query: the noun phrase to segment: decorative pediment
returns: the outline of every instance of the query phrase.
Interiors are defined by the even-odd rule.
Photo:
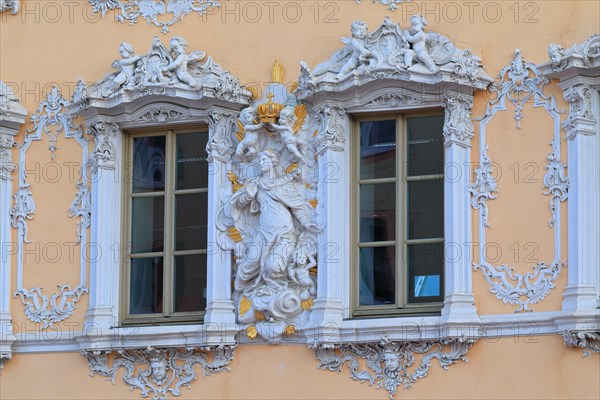
[[[195,101],[211,98],[217,101],[248,104],[252,94],[240,84],[239,80],[225,70],[202,50],[188,52],[186,39],[176,35],[170,41],[168,49],[156,36],[147,54],[137,54],[131,44],[124,42],[119,46],[120,59],[113,62],[112,67],[116,70],[88,88],[78,86],[74,95],[72,107],[76,109],[95,108],[111,108],[150,96],[154,98],[177,99],[178,104],[182,101]],[[168,114],[165,118],[171,118]]]
[[[424,30],[428,22],[420,15],[412,15],[411,20],[411,27],[404,30],[387,16],[382,25],[372,33],[368,33],[367,23],[359,20],[353,22],[351,28],[352,36],[341,39],[345,46],[333,54],[330,59],[319,64],[311,71],[305,63],[301,63],[298,94],[302,99],[317,91],[337,91],[378,79],[390,79],[431,84],[445,82],[477,88],[484,88],[493,80],[484,71],[480,59],[467,50],[459,50],[449,38],[441,34]]]
[[[20,126],[24,124],[28,113],[24,106],[22,106],[18,99],[15,96],[11,88],[2,81],[0,81],[0,126],[5,127],[9,127],[15,129],[19,129]]]

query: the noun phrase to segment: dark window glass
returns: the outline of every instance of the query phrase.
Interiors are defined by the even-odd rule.
[[[360,123],[360,179],[371,179],[391,177],[396,177],[396,120],[387,120],[385,121],[369,121]]]
[[[439,302],[443,300],[443,280],[444,258],[444,243],[424,244],[407,245],[409,279],[408,286],[410,303]]]
[[[164,248],[164,199],[161,195],[160,197],[141,197],[132,199],[132,214],[131,247],[133,253],[162,252]]]
[[[208,187],[208,163],[206,157],[206,148],[208,137],[207,133],[192,133],[188,134],[181,134],[177,135],[177,181],[176,190],[184,189],[203,188]]]
[[[395,240],[396,218],[396,202],[395,183],[383,183],[379,184],[369,184],[361,185],[360,190],[360,242],[369,242]]]
[[[197,255],[175,256],[174,299],[174,312],[180,312],[201,311],[205,309],[206,305],[206,254]]]
[[[130,314],[139,314],[162,313],[163,297],[163,260],[161,256],[152,258],[132,259],[131,262],[130,288]]]
[[[136,137],[133,141],[133,193],[164,191],[165,187],[165,150],[166,136],[152,136],[150,137]]]
[[[361,305],[376,305],[395,304],[395,246],[390,246],[386,247],[360,248],[360,257],[359,300]]]
[[[408,172],[408,176],[442,174],[444,173],[443,142],[443,132],[444,116],[430,116],[428,117],[416,117],[408,119],[408,159],[406,163]]]
[[[443,179],[437,180],[413,181],[407,182],[408,194],[408,239],[444,238],[444,228],[443,224],[444,214],[443,210],[444,202],[443,196],[444,192]]]
[[[176,215],[175,230],[176,234],[175,239],[175,250],[194,250],[206,248],[207,236],[207,211],[208,197],[207,193],[198,193],[194,194],[186,194],[176,195]]]

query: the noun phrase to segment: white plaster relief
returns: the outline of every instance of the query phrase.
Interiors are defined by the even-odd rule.
[[[36,208],[32,193],[31,186],[27,180],[26,167],[26,154],[33,141],[40,141],[44,134],[49,137],[51,156],[53,161],[57,149],[56,142],[60,133],[64,134],[66,138],[74,138],[82,148],[82,166],[79,179],[76,184],[77,190],[75,198],[67,212],[69,216],[77,218],[77,237],[82,248],[86,248],[87,240],[86,230],[90,223],[90,203],[87,173],[88,155],[88,142],[83,136],[81,128],[74,125],[74,116],[68,111],[69,101],[65,99],[57,86],[53,86],[34,114],[29,117],[34,127],[27,131],[23,144],[19,148],[19,184],[14,196],[14,204],[9,211],[11,225],[19,230],[17,258],[17,290],[13,297],[19,296],[24,306],[24,313],[30,321],[42,324],[42,329],[52,328],[54,324],[67,318],[74,312],[76,303],[82,295],[88,292],[86,285],[86,268],[87,264],[85,252],[81,252],[80,261],[80,283],[74,290],[68,284],[58,285],[59,290],[50,296],[42,294],[42,287],[34,287],[30,290],[23,287],[23,260],[24,244],[29,242],[27,221],[31,220]],[[77,90],[81,91],[81,84]]]
[[[470,147],[471,140],[474,136],[474,127],[470,117],[473,104],[473,100],[472,96],[466,96],[449,93],[444,95],[445,120],[443,132],[445,146],[451,143],[457,143],[464,147]]]
[[[320,152],[327,148],[338,149],[342,150],[345,139],[345,134],[342,122],[345,113],[344,109],[333,105],[326,105],[316,111],[315,116],[315,121],[318,127],[318,132],[314,139],[314,142],[318,152]]]
[[[117,158],[115,141],[117,132],[119,128],[117,124],[107,121],[100,121],[88,127],[88,133],[92,135],[94,139],[94,148],[90,157],[90,161],[93,171],[99,169],[108,169],[112,170],[115,168]]]
[[[583,44],[575,44],[570,48],[566,49],[560,45],[554,44],[550,44],[548,50],[548,54],[550,61],[550,66],[553,71],[562,71],[570,67],[585,67],[589,68],[594,66],[594,59],[600,58],[600,34],[591,35]]]
[[[570,87],[564,90],[564,97],[570,106],[570,111],[568,117],[563,123],[563,128],[567,134],[566,139],[572,139],[576,134],[593,135],[597,134],[597,121],[592,110],[591,94],[592,96],[592,86],[583,84]]]
[[[410,342],[412,341],[396,342],[385,339],[378,343],[355,343],[332,346],[322,346],[318,344],[314,345],[316,358],[319,360],[318,369],[340,372],[345,364],[350,371],[351,378],[360,382],[369,382],[369,385],[375,385],[377,389],[383,388],[389,392],[390,399],[394,399],[398,386],[402,386],[406,389],[410,389],[412,384],[418,380],[426,377],[430,370],[432,360],[437,359],[440,366],[445,370],[460,360],[467,362],[466,353],[472,346],[474,342],[465,338],[455,339]],[[364,360],[368,369],[361,369],[360,359]],[[422,355],[417,367],[412,368],[417,360],[416,355]]]
[[[581,348],[583,351],[582,357],[591,358],[592,354],[600,354],[600,332],[584,331],[565,331],[563,334],[563,339],[566,346],[571,347],[577,348]]]
[[[422,100],[414,96],[410,95],[398,90],[399,91],[390,91],[380,96],[366,104],[366,108],[376,108],[397,107],[407,105],[413,105],[420,104]]]
[[[408,2],[412,0],[371,0],[372,5],[373,4],[380,3],[383,5],[387,6],[390,11],[394,11],[398,9],[398,5],[407,2]],[[361,4],[361,0],[355,0],[357,4]]]
[[[151,395],[153,400],[161,400],[166,399],[170,396],[181,396],[181,388],[186,386],[189,390],[192,384],[197,378],[196,366],[200,366],[203,376],[209,376],[224,371],[230,371],[228,366],[233,358],[234,346],[221,346],[203,349],[197,348],[150,348],[139,350],[122,350],[113,353],[109,362],[110,351],[82,351],[81,354],[87,359],[90,370],[90,377],[96,374],[109,378],[114,385],[120,369],[124,369],[123,380],[132,390],[139,389],[141,398],[146,398]]]
[[[59,289],[57,293],[52,294],[50,298],[42,293],[42,288],[38,287],[34,287],[30,290],[22,288],[14,293],[15,299],[18,295],[25,307],[24,311],[27,318],[33,322],[42,324],[41,329],[51,328],[54,324],[64,320],[71,316],[75,310],[75,305],[84,293],[88,293],[88,289],[83,285],[77,286],[73,291],[69,285],[58,285]]]
[[[14,15],[17,14],[20,8],[20,0],[0,0],[0,13],[7,11],[11,11],[9,12]]]
[[[316,242],[319,229],[315,223],[316,213],[309,200],[316,198],[314,149],[305,128],[306,108],[298,103],[283,83],[283,66],[277,61],[273,68],[273,81],[264,91],[263,95],[240,113],[239,121],[229,118],[224,125],[225,129],[217,129],[207,148],[209,155],[219,148],[218,156],[228,158],[233,167],[229,177],[232,184],[221,193],[222,208],[217,218],[221,247],[235,253],[234,278],[234,302],[238,322],[246,326],[246,335],[250,340],[258,337],[277,342],[287,335],[295,334],[297,326],[304,326],[316,292],[316,283],[310,269],[317,270]],[[232,136],[237,142],[235,155],[229,153]]]
[[[240,84],[239,80],[223,69],[201,50],[188,52],[186,40],[180,36],[175,36],[170,41],[170,50],[156,36],[147,54],[136,54],[131,44],[124,42],[119,47],[121,59],[114,61],[113,66],[117,71],[108,75],[102,80],[92,85],[89,89],[89,105],[96,106],[111,107],[123,103],[127,103],[141,97],[153,95],[163,95],[195,100],[210,96],[221,99],[234,102],[238,101],[247,102],[251,96],[250,92]]]
[[[566,165],[561,162],[560,149],[560,114],[553,96],[544,96],[543,89],[550,80],[542,76],[535,65],[524,61],[520,50],[516,49],[512,62],[501,70],[499,75],[500,83],[490,86],[490,91],[497,94],[496,98],[488,102],[485,113],[479,120],[480,134],[480,160],[475,172],[475,180],[470,186],[473,207],[479,211],[479,262],[473,264],[474,270],[481,270],[486,281],[490,287],[489,291],[506,304],[514,304],[518,306],[515,312],[532,311],[530,306],[542,300],[555,287],[554,283],[566,263],[561,256],[560,202],[566,201],[569,182],[564,173]],[[482,249],[486,246],[485,230],[491,228],[488,222],[489,212],[487,201],[497,199],[493,193],[498,192],[495,179],[492,175],[491,163],[486,142],[486,126],[498,111],[506,111],[506,98],[515,106],[516,129],[520,129],[524,104],[533,96],[534,107],[543,107],[553,120],[554,133],[551,144],[552,150],[548,157],[547,171],[544,177],[544,189],[543,194],[551,197],[549,202],[551,215],[548,225],[554,230],[555,246],[554,259],[551,263],[539,262],[533,266],[533,271],[525,274],[518,273],[515,268],[507,265],[494,266],[486,260],[486,252]]]
[[[546,108],[556,110],[556,104],[553,96],[545,96],[543,92],[545,86],[549,83],[549,79],[542,75],[535,64],[524,61],[522,54],[520,49],[516,49],[514,55],[512,62],[501,70],[498,79],[500,80],[499,84],[494,83],[489,88],[491,93],[497,93],[496,99],[489,101],[486,107],[486,112],[482,118],[485,118],[492,114],[494,109],[498,109],[496,105],[502,109],[505,109],[505,102],[507,98],[515,107],[515,117],[517,129],[520,129],[521,121],[523,117],[522,112],[523,106],[534,96],[534,104],[548,103]]]
[[[343,87],[378,79],[394,79],[418,82],[436,83],[442,81],[454,82],[465,85],[483,88],[493,81],[483,70],[480,59],[467,50],[459,50],[446,36],[425,30],[427,22],[421,15],[412,15],[410,28],[404,30],[387,17],[376,31],[369,34],[367,24],[363,21],[354,21],[351,28],[352,36],[341,40],[346,46],[333,54],[330,59],[318,65],[311,71],[305,63],[301,63],[301,74],[299,80],[298,93],[300,98],[304,98],[321,89],[332,90],[336,87]]]
[[[183,21],[184,17],[192,12],[202,16],[206,14],[210,11],[220,7],[219,0],[88,0],[93,6],[93,13],[100,13],[103,18],[108,10],[116,10],[116,20],[121,23],[136,24],[140,18],[144,19],[148,25],[152,24],[161,28],[162,33],[168,33],[170,27],[179,21]]]

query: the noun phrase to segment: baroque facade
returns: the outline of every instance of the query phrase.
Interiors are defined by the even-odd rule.
[[[79,8],[71,4],[2,0],[0,102],[1,386],[1,398],[141,398],[320,398],[481,397],[592,398],[599,397],[600,309],[600,140],[600,45],[598,5],[585,2],[483,4],[480,8],[445,2],[364,1],[315,4],[202,0],[85,0]],[[555,16],[568,11],[575,16],[567,21]],[[32,376],[40,383],[33,388],[26,383]]]

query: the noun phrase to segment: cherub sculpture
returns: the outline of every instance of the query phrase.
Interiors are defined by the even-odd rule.
[[[357,20],[352,23],[351,27],[352,37],[350,38],[343,38],[342,42],[350,46],[352,50],[350,57],[342,67],[336,77],[337,80],[341,80],[347,76],[361,64],[365,62],[368,58],[372,56],[372,53],[365,47],[368,27],[364,21]]]
[[[411,30],[404,30],[404,37],[408,42],[412,44],[412,48],[416,54],[417,58],[432,72],[439,70],[428,51],[426,44],[427,40],[427,35],[424,31],[424,27],[428,24],[423,16],[417,14],[410,17],[411,25]]]
[[[113,80],[113,84],[111,90],[117,90],[126,83],[128,89],[132,89],[135,85],[134,78],[134,73],[137,62],[141,59],[141,55],[135,55],[133,47],[129,42],[123,42],[119,47],[119,51],[122,58],[121,60],[117,60],[113,63],[113,67],[120,70],[117,76]]]
[[[301,299],[305,300],[310,296],[316,296],[316,284],[310,276],[310,269],[316,266],[316,261],[313,256],[304,252],[299,252],[296,257],[296,267],[289,270],[290,278],[298,284],[302,288],[305,293],[300,292]]]
[[[252,107],[248,107],[240,112],[240,119],[243,125],[243,128],[245,132],[245,137],[238,145],[236,149],[236,154],[239,158],[245,155],[248,159],[252,159],[257,153],[257,148],[259,137],[259,132],[264,128],[262,123],[257,124],[254,122],[258,119],[256,110]]]
[[[286,147],[294,156],[300,160],[303,159],[302,155],[298,149],[299,142],[296,136],[294,135],[293,128],[297,118],[293,110],[286,108],[280,112],[279,119],[279,124],[271,123],[271,126],[277,130],[280,136]]]
[[[201,60],[207,55],[202,51],[195,51],[188,55],[186,52],[187,46],[185,39],[179,36],[171,38],[170,44],[171,48],[171,53],[174,59],[170,64],[162,68],[162,72],[174,72],[174,76],[172,78],[173,83],[177,83],[177,80],[188,85],[193,88],[201,88],[201,83],[197,81],[194,77],[192,77],[188,70],[188,63]]]

